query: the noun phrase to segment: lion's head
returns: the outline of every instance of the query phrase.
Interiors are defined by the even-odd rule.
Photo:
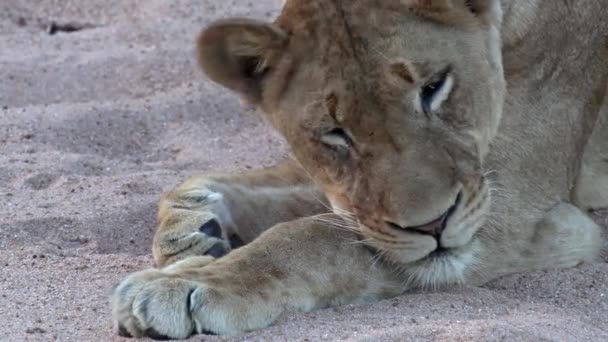
[[[447,256],[464,259],[490,203],[482,165],[499,124],[505,87],[502,68],[500,34],[501,8],[498,0],[355,0],[288,0],[280,17],[273,24],[244,19],[232,19],[215,22],[204,30],[198,41],[199,62],[208,76],[259,107],[269,122],[285,137],[295,157],[325,192],[336,212],[356,224],[366,242],[391,260],[400,263],[422,263]]]

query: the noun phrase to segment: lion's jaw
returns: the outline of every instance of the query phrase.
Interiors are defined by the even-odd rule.
[[[330,194],[328,198],[334,213],[342,217],[348,227],[355,229],[359,232],[361,241],[378,252],[378,256],[407,270],[412,274],[412,281],[420,280],[423,287],[457,283],[461,282],[464,278],[464,271],[475,263],[478,240],[476,236],[485,222],[492,202],[491,195],[493,190],[483,176],[476,187],[461,187],[456,201],[451,208],[446,220],[446,227],[441,236],[437,237],[428,236],[420,233],[403,231],[398,234],[390,230],[384,231],[393,237],[389,239],[378,233],[378,228],[362,222],[343,198],[338,198]]]

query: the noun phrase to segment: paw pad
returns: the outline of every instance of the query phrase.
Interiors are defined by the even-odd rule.
[[[205,254],[205,255],[209,255],[215,258],[219,258],[222,257],[227,254],[227,252],[223,245],[218,243],[211,247]]]
[[[199,231],[208,236],[220,239],[222,238],[222,229],[218,222],[215,220],[211,220],[202,225],[199,229]]]

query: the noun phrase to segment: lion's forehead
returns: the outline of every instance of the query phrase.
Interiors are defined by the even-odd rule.
[[[400,1],[378,1],[370,0],[348,1],[327,1],[289,0],[276,23],[292,36],[292,53],[300,63],[308,66],[299,69],[314,76],[305,76],[306,80],[321,81],[327,84],[333,83],[349,89],[349,92],[355,94],[363,91],[369,95],[371,89],[377,89],[383,97],[398,96],[399,89],[385,82],[385,66],[399,60],[407,62],[423,75],[428,65],[444,64],[448,61],[458,60],[462,50],[461,46],[466,39],[457,34],[457,30],[448,29],[445,25],[437,25],[421,18]]]
[[[367,32],[374,28],[386,28],[391,25],[385,25],[386,19],[407,13],[407,6],[402,5],[399,1],[360,0],[356,1],[331,1],[289,0],[285,6],[278,20],[284,26],[289,27],[291,31],[304,32],[314,32],[319,34],[340,33],[348,34],[349,29],[354,34]]]
[[[398,13],[403,14],[404,8],[399,1],[377,1],[371,0],[349,1],[326,1],[292,0],[287,3],[276,23],[295,36],[315,47],[315,55],[323,54],[326,58],[332,58],[337,55],[344,59],[365,51],[369,48],[368,43],[381,37],[393,35],[397,29],[395,19]]]

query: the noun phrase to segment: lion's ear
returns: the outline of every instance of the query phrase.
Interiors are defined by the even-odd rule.
[[[439,20],[444,19],[449,22],[458,22],[458,19],[465,19],[459,15],[465,13],[472,14],[486,24],[499,26],[502,20],[502,10],[500,0],[400,0],[404,3],[407,4],[410,8],[419,13]]]
[[[218,21],[205,28],[199,36],[197,43],[198,60],[202,69],[210,79],[236,92],[249,102],[257,105],[262,99],[262,88],[265,75],[276,65],[285,52],[288,41],[288,35],[281,29],[275,25],[248,19],[238,18]]]

